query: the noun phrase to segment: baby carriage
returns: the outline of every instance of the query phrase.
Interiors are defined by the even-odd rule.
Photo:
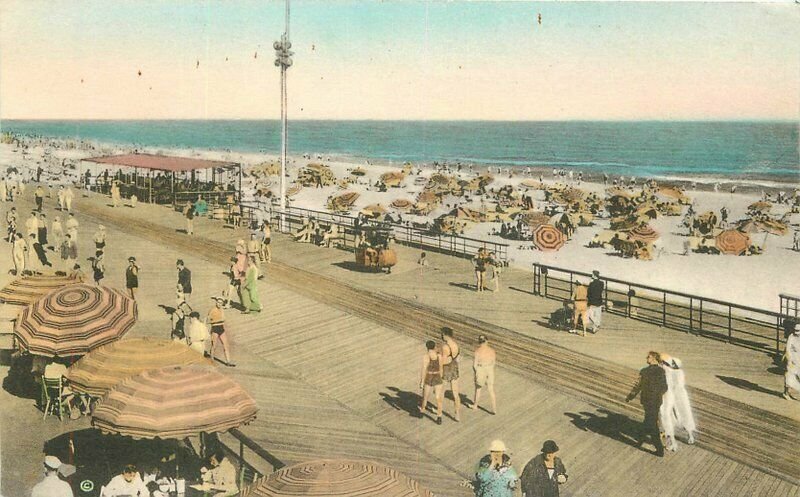
[[[562,307],[551,313],[548,320],[548,326],[553,329],[562,330],[570,330],[572,327],[574,312],[568,301],[564,301]]]

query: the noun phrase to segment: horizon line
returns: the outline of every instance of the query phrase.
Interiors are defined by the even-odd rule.
[[[290,119],[289,122],[430,122],[501,123],[564,123],[568,122],[581,123],[637,123],[654,122],[665,123],[669,122],[680,123],[726,123],[749,122],[791,123],[800,125],[800,116],[796,119],[788,118],[724,118],[692,119],[688,118],[672,119],[649,118],[643,119],[383,119],[361,118],[334,119],[330,118],[318,118]],[[44,122],[201,122],[238,121],[248,122],[280,121],[280,118],[96,118],[0,118],[0,122],[9,121]]]

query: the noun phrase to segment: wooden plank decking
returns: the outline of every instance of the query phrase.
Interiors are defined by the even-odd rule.
[[[623,441],[638,421],[637,412],[602,408],[587,395],[580,395],[517,367],[502,367],[498,374],[499,415],[465,411],[459,424],[448,418],[442,426],[412,417],[408,412],[417,400],[417,369],[422,350],[420,339],[434,330],[412,328],[431,325],[432,320],[414,320],[440,308],[444,320],[458,313],[474,326],[504,327],[523,337],[542,338],[583,352],[580,347],[614,350],[614,342],[641,335],[641,330],[627,329],[623,319],[607,321],[615,335],[591,337],[604,340],[601,345],[553,333],[531,322],[532,316],[556,304],[504,287],[500,294],[477,295],[460,285],[469,281],[468,265],[463,272],[460,261],[431,256],[440,270],[420,271],[412,264],[403,262],[391,276],[353,272],[345,262],[352,256],[344,252],[288,243],[276,236],[274,250],[277,260],[304,268],[295,286],[284,281],[288,274],[300,274],[283,264],[274,263],[261,290],[267,313],[259,316],[229,315],[238,367],[227,370],[255,396],[262,412],[257,421],[241,430],[287,463],[329,455],[376,458],[389,463],[442,495],[469,495],[455,483],[469,475],[491,439],[502,438],[511,446],[517,468],[534,455],[544,438],[557,439],[571,476],[563,495],[641,495],[657,487],[662,495],[800,495],[797,485],[741,464],[704,448],[687,446],[663,459],[654,458]],[[156,207],[113,211],[101,208],[101,198],[80,199],[82,248],[90,238],[98,219],[110,227],[108,284],[120,281],[127,255],[134,253],[148,262],[143,271],[142,292],[142,320],[133,333],[165,334],[168,324],[157,304],[173,302],[174,260],[182,256],[194,272],[196,290],[192,300],[204,311],[209,297],[223,287],[223,265],[211,240],[229,242],[242,235],[210,222],[196,221],[197,236],[188,245],[173,239],[163,227],[181,220]],[[395,294],[399,310],[420,313],[404,324],[380,315],[384,309],[363,309],[347,299],[352,295],[324,295],[329,286],[320,285],[319,294],[303,289],[315,272],[367,289],[390,300]],[[606,360],[620,363],[610,368],[634,373],[624,363],[631,360],[623,347]],[[686,338],[655,329],[665,343],[679,347]],[[525,275],[507,272],[508,286],[524,288]],[[463,362],[462,389],[471,397],[468,362]],[[124,222],[147,214],[149,225]],[[720,344],[696,338],[693,347]],[[452,412],[451,400],[445,410]]]

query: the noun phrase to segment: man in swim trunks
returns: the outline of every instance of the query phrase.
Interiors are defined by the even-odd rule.
[[[488,338],[484,335],[480,335],[478,338],[479,345],[474,352],[474,358],[473,367],[475,378],[475,391],[472,409],[477,410],[478,408],[481,389],[484,385],[488,388],[492,409],[491,414],[496,414],[497,410],[496,405],[496,398],[494,388],[495,369],[496,359],[496,352],[488,343]]]
[[[442,379],[446,387],[448,382],[453,393],[455,408],[454,420],[460,421],[460,409],[461,405],[458,387],[459,370],[458,365],[458,358],[460,354],[460,349],[453,338],[453,329],[444,326],[441,330],[441,337],[443,341],[441,354],[443,369]]]

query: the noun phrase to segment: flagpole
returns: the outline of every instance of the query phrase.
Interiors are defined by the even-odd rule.
[[[281,214],[279,230],[285,233],[286,186],[286,177],[288,146],[288,102],[287,79],[287,70],[292,64],[291,42],[289,40],[290,12],[290,0],[286,0],[285,7],[285,29],[280,41],[276,41],[273,45],[276,52],[276,56],[275,65],[281,68],[281,162],[280,195],[280,206]]]

